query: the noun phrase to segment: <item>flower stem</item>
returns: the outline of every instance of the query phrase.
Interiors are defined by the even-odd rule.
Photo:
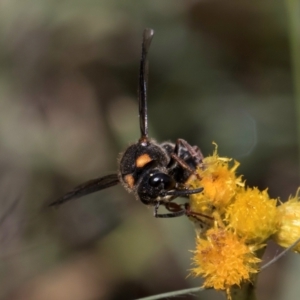
[[[205,288],[197,287],[196,288],[192,288],[180,290],[170,292],[156,295],[151,296],[137,299],[135,300],[156,300],[161,299],[170,298],[178,296],[191,294],[199,292],[205,290]]]
[[[230,289],[230,293],[228,296],[228,300],[256,300],[256,296],[255,291],[258,275],[260,273],[254,273],[256,274],[252,274],[250,282],[245,282],[243,283],[239,286],[234,286]],[[265,251],[266,247],[264,247],[256,251],[256,257],[261,258],[262,258],[263,255]]]
[[[235,300],[256,300],[255,289],[256,277],[255,280],[253,283],[247,282],[248,283],[244,283],[240,286],[235,286],[230,289],[230,295],[228,295],[228,299]]]

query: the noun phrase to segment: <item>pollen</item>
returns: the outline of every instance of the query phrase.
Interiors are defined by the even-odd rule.
[[[230,205],[226,211],[226,222],[230,228],[231,228],[240,236],[244,237],[248,242],[259,243],[263,242],[276,232],[276,216],[277,212],[276,207],[277,201],[270,199],[267,190],[263,191],[260,191],[256,188],[248,188],[246,189],[239,189],[236,194],[235,201]]]
[[[217,290],[226,290],[228,294],[230,289],[234,284],[240,286],[242,282],[251,281],[251,275],[258,272],[257,264],[261,261],[255,256],[250,247],[245,244],[244,241],[239,239],[238,236],[231,232],[220,228],[212,228],[207,233],[207,239],[197,238],[196,243],[196,250],[194,251],[193,264],[196,266],[191,270],[193,276],[203,276],[205,280],[204,283],[204,287],[209,288],[213,288]]]

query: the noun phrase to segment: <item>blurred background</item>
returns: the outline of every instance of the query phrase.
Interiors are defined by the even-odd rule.
[[[183,139],[201,148],[204,155],[213,153],[213,140],[218,144],[220,156],[233,157],[241,163],[239,173],[244,175],[248,185],[268,190],[271,196],[285,201],[299,187],[298,125],[300,118],[297,107],[300,99],[294,84],[297,80],[296,56],[294,50],[292,19],[288,9],[290,1],[240,1],[204,0],[200,1],[156,0],[139,1],[93,0],[78,1],[64,0],[1,0],[0,5],[0,192],[0,299],[66,300],[131,299],[201,285],[201,280],[188,277],[195,236],[193,226],[186,218],[154,219],[152,210],[137,201],[120,186],[69,202],[56,209],[45,208],[47,204],[76,185],[89,179],[116,172],[118,154],[139,137],[137,97],[137,81],[143,28],[150,27],[156,31],[149,54],[149,111],[150,135],[159,141]],[[258,288],[258,299],[290,300],[297,299],[300,292],[299,280],[300,256],[290,253],[260,274]],[[196,296],[186,296],[179,299],[224,299],[223,295],[214,291],[205,291]],[[271,243],[265,255],[266,261],[274,257],[281,249]]]

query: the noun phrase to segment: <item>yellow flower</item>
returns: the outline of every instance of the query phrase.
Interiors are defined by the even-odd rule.
[[[249,188],[245,189],[239,189],[236,195],[234,202],[230,205],[226,211],[226,221],[229,227],[233,229],[238,235],[253,243],[260,243],[266,241],[277,230],[276,225],[276,200],[271,200],[266,190],[261,192],[256,188]]]
[[[277,225],[278,231],[273,235],[273,239],[280,245],[286,248],[296,241],[300,236],[300,205],[299,198],[298,193],[299,195],[299,190],[298,190],[295,197],[290,198],[286,203],[284,203],[277,207],[277,220],[278,224]],[[293,251],[300,253],[300,244],[296,244],[298,245],[293,249]]]
[[[258,272],[257,264],[260,260],[253,253],[249,246],[248,246],[233,233],[227,230],[218,228],[214,228],[207,231],[207,240],[205,239],[198,238],[196,248],[193,259],[195,267],[191,270],[194,276],[202,276],[205,278],[204,287],[217,289],[218,290],[226,290],[229,294],[229,289],[234,285],[239,285],[244,281],[251,281],[251,275]]]
[[[272,236],[278,244],[284,247],[288,247],[300,237],[300,203],[298,195],[300,188],[297,195],[286,203],[276,207],[278,201],[270,198],[266,190],[261,191],[256,188],[246,187],[240,176],[236,176],[236,170],[240,164],[235,161],[231,164],[231,159],[217,156],[217,146],[213,155],[205,158],[198,170],[196,175],[190,178],[189,183],[192,188],[203,187],[203,192],[191,195],[187,215],[195,223],[198,234],[196,240],[196,248],[194,252],[193,261],[195,266],[192,270],[193,276],[204,276],[204,287],[220,290],[225,290],[230,300],[230,289],[255,279],[253,274],[258,273],[258,264],[263,251],[256,251],[265,247],[265,242]],[[300,253],[300,243],[293,249]]]
[[[198,175],[200,179],[193,180],[190,185],[194,188],[201,187],[205,188],[202,193],[191,195],[190,200],[191,210],[198,212],[203,212],[212,207],[222,210],[231,202],[236,192],[236,188],[239,186],[244,186],[241,177],[236,177],[235,172],[239,165],[239,163],[235,161],[232,167],[230,164],[231,159],[217,156],[217,146],[212,156],[209,156],[203,159],[203,167],[198,169]]]

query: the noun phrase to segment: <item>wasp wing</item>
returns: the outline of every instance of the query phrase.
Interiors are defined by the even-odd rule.
[[[56,206],[73,199],[79,198],[86,195],[105,189],[113,186],[118,184],[119,182],[118,175],[116,174],[112,174],[103,177],[90,180],[74,188],[74,189],[50,204],[48,205],[51,206]]]

